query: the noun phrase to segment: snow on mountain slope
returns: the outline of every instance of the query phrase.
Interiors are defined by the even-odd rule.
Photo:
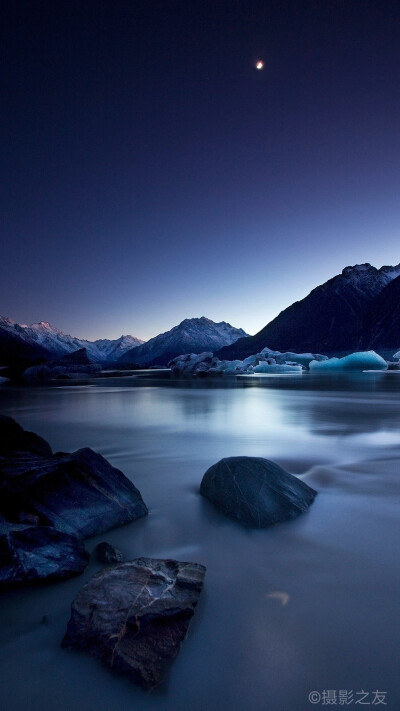
[[[122,336],[116,340],[102,339],[93,342],[84,339],[80,339],[64,333],[47,322],[42,321],[31,325],[19,324],[8,318],[0,317],[0,328],[12,335],[18,337],[28,344],[35,345],[45,349],[53,354],[60,356],[85,347],[89,357],[94,362],[114,362],[127,350],[142,345],[143,341],[131,335]]]
[[[0,316],[0,365],[14,365],[26,361],[34,361],[39,358],[43,359],[47,359],[51,357],[51,353],[46,348],[35,342],[29,339],[24,338],[24,335],[14,328],[15,324],[11,319]]]
[[[110,362],[116,362],[126,351],[137,347],[145,343],[143,341],[131,335],[121,335],[117,340],[100,339],[93,342],[93,346],[95,346],[100,355],[99,360],[106,360]]]
[[[132,350],[128,351],[121,357],[119,362],[127,364],[133,362],[140,364],[166,364],[173,358],[184,353],[200,353],[204,351],[215,351],[226,345],[231,344],[239,338],[248,337],[243,329],[236,328],[225,322],[216,323],[209,319],[202,317],[198,318],[186,319],[172,329],[153,338],[144,344]]]

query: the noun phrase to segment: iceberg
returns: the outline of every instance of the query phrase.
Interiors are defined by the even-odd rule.
[[[173,373],[193,373],[197,367],[204,364],[204,367],[208,364],[208,368],[213,362],[213,352],[203,352],[199,354],[186,354],[178,356],[171,360],[168,364]]]
[[[219,371],[225,374],[234,374],[238,372],[240,373],[244,370],[243,366],[243,362],[239,360],[234,360],[232,361],[222,361],[221,366],[221,371]]]
[[[329,358],[324,355],[309,353],[297,354],[293,352],[287,352],[283,353],[265,348],[260,352],[241,360],[220,360],[210,352],[205,352],[198,354],[186,354],[176,357],[170,361],[169,366],[173,374],[196,376],[225,376],[300,373],[308,369],[326,372],[335,371],[387,370],[388,364],[383,358],[373,351],[354,353],[343,358]]]
[[[336,371],[357,371],[361,372],[367,370],[387,370],[388,366],[386,361],[374,351],[366,351],[362,352],[356,352],[341,358],[331,358],[327,360],[319,361],[315,360],[311,361],[309,365],[310,371],[319,371],[323,372]]]
[[[297,364],[280,364],[272,363],[262,362],[253,368],[253,374],[262,373],[278,374],[285,373],[302,372],[303,370],[302,366]]]
[[[291,361],[304,366],[308,368],[311,361],[315,360],[318,361],[323,361],[328,360],[328,356],[318,354],[308,353],[302,353],[298,354],[293,352],[284,352],[277,360],[277,362],[284,362]]]

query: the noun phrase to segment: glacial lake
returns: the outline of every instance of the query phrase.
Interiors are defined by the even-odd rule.
[[[205,585],[188,635],[163,687],[150,694],[115,676],[86,654],[60,648],[69,617],[71,600],[84,583],[100,566],[91,562],[83,575],[65,582],[2,593],[0,611],[1,711],[305,711],[323,706],[323,691],[331,690],[354,702],[363,698],[372,709],[375,691],[385,692],[386,709],[400,709],[399,501],[400,497],[400,371],[337,376],[289,375],[252,379],[172,380],[168,373],[138,374],[132,377],[32,388],[1,387],[0,392],[1,413],[11,415],[24,427],[45,436],[56,452],[91,446],[132,479],[149,507],[149,516],[86,542],[90,552],[101,539],[120,547],[126,559],[147,556],[198,562],[207,565]],[[320,492],[307,513],[293,521],[266,530],[248,530],[221,515],[197,493],[205,469],[224,456],[251,455],[271,458]],[[320,693],[321,701],[311,704],[309,693]]]

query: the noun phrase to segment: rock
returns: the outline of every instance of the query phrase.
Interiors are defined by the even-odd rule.
[[[35,526],[40,525],[40,519],[37,515],[26,512],[20,512],[18,515],[18,523],[25,524],[27,524]]]
[[[102,367],[99,363],[93,363],[88,356],[86,348],[82,348],[70,353],[68,353],[55,360],[50,360],[43,364],[36,365],[29,367],[23,371],[22,376],[23,380],[31,384],[43,382],[52,379],[68,379],[73,376],[77,377],[97,374],[101,371]]]
[[[205,567],[195,563],[184,563],[173,560],[163,560],[141,558],[103,570],[91,578],[78,594],[72,605],[71,616],[62,646],[82,649],[98,657],[115,672],[127,675],[134,681],[147,689],[151,689],[162,681],[170,662],[176,657],[186,634],[202,589]]]
[[[0,588],[43,581],[61,580],[81,573],[87,565],[89,557],[82,542],[75,537],[48,527],[1,523],[0,528]]]
[[[128,523],[148,513],[147,508],[137,488],[127,479],[121,471],[113,467],[100,455],[85,447],[71,454],[58,453],[50,457],[41,457],[29,454],[5,458],[0,458],[0,513],[15,521],[20,512],[28,512],[40,517],[40,521],[65,532],[87,537],[104,532],[114,527]]]
[[[0,416],[0,456],[9,456],[19,452],[26,452],[47,457],[52,455],[52,451],[50,446],[45,440],[35,433],[24,430],[13,418],[5,416]]]
[[[305,512],[318,493],[302,481],[289,473],[273,462],[263,458],[243,457],[224,458],[207,470],[201,483],[200,493],[226,514],[236,519],[246,526],[261,528],[294,518]]]
[[[77,365],[88,365],[93,364],[89,357],[86,348],[81,348],[71,352],[67,353],[55,360],[50,363],[53,365],[60,365],[60,366],[72,364]]]
[[[25,382],[33,384],[45,382],[52,378],[52,369],[45,364],[40,364],[38,365],[30,366],[22,372],[22,378]]]
[[[45,382],[52,379],[58,379],[62,376],[86,377],[90,375],[97,375],[101,370],[101,364],[89,364],[71,363],[64,365],[60,365],[49,361],[47,364],[32,366],[23,371],[22,377],[25,382],[33,384],[36,383]]]
[[[99,562],[107,564],[112,563],[119,563],[123,562],[123,556],[122,552],[109,543],[104,541],[100,543],[96,546],[95,551],[96,557]]]

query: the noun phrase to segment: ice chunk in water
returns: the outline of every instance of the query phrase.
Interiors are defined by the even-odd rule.
[[[254,373],[281,373],[302,372],[303,368],[299,365],[277,364],[269,364],[266,362],[260,362],[253,370]]]
[[[309,367],[311,371],[329,371],[333,370],[352,371],[377,370],[386,370],[388,366],[386,361],[374,351],[367,351],[363,352],[356,352],[342,358],[332,358],[322,361],[311,361]]]

